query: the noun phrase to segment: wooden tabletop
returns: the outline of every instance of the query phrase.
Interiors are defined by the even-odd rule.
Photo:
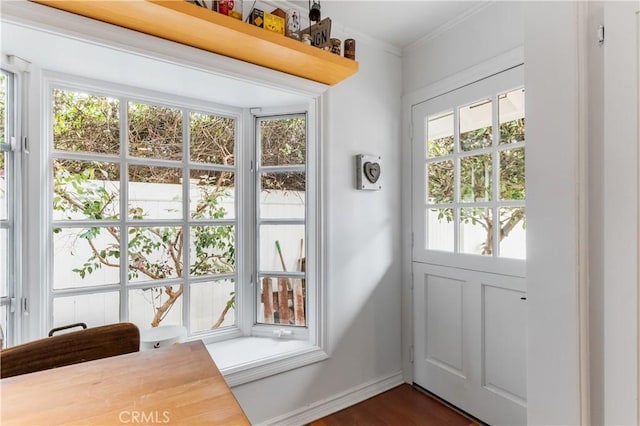
[[[0,393],[1,405],[0,424],[5,425],[43,425],[78,424],[87,425],[140,424],[191,424],[250,425],[248,420],[201,340],[161,349],[118,356],[4,379],[0,380]]]

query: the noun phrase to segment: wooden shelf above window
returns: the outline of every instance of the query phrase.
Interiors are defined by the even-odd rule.
[[[180,0],[113,0],[109,1],[49,0],[31,0],[38,3],[176,42],[325,84],[333,85],[356,73],[358,69],[358,62],[304,44],[298,41],[194,5]]]

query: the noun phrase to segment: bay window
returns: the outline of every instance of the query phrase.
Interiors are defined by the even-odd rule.
[[[46,328],[82,321],[91,326],[130,320],[143,330],[164,325],[185,325],[189,336],[218,340],[243,335],[272,335],[275,325],[280,336],[307,337],[308,287],[306,243],[316,237],[307,220],[307,190],[311,184],[307,172],[308,128],[307,111],[269,116],[253,116],[238,108],[206,104],[199,101],[137,90],[115,90],[107,83],[75,85],[73,78],[57,79],[49,81],[46,89],[49,217],[48,246],[51,275],[47,288]],[[244,132],[246,119],[253,121],[255,132]]]

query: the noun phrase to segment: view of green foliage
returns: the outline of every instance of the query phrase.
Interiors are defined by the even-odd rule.
[[[190,231],[176,226],[157,227],[143,225],[149,213],[129,199],[127,213],[131,219],[141,221],[139,227],[128,228],[127,268],[129,280],[158,280],[185,276],[199,276],[233,272],[235,268],[235,233],[232,225],[192,226]],[[235,123],[233,119],[198,113],[183,118],[182,110],[130,102],[127,109],[129,156],[169,160],[181,160],[183,151],[182,120],[189,119],[190,137],[189,146],[190,160],[194,162],[234,165]],[[53,132],[54,148],[59,151],[119,155],[121,146],[119,101],[115,99],[54,89],[54,125]],[[115,156],[112,163],[59,159],[54,161],[54,190],[53,209],[67,219],[98,220],[117,220],[120,216],[119,167]],[[306,140],[306,122],[302,117],[264,122],[261,129],[263,137],[262,154],[263,162],[297,164],[304,163]],[[222,219],[227,214],[220,201],[234,190],[234,178],[232,173],[198,169],[195,164],[189,170],[191,180],[196,182],[199,202],[190,214],[192,219]],[[120,267],[122,245],[120,231],[116,226],[87,227],[75,237],[85,242],[91,253],[82,267],[72,270],[84,279],[102,267]],[[129,182],[180,183],[183,175],[180,168],[141,166],[129,166]],[[183,285],[167,285],[161,288],[150,287],[144,291],[152,292],[152,300],[159,301],[162,295],[164,302],[154,304],[154,316],[151,326],[158,326],[183,293]],[[304,190],[304,177],[299,174],[283,174],[263,182],[263,189]],[[212,328],[220,327],[228,311],[234,307],[235,298],[233,292]],[[185,233],[189,231],[192,249],[189,254],[190,264],[185,268],[182,257],[185,246]]]
[[[461,202],[475,202],[490,201],[493,193],[493,162],[490,154],[481,154],[473,155],[470,151],[468,156],[462,157],[460,163],[460,178],[459,197]],[[500,150],[499,155],[499,195],[501,200],[525,200],[525,148]],[[428,169],[428,198],[430,204],[449,204],[453,202],[455,182],[453,160],[446,160],[430,163]],[[486,238],[482,248],[482,255],[491,255],[493,250],[493,229],[495,222],[490,209],[469,207],[461,210],[460,222],[483,226],[486,232]],[[461,134],[460,139],[461,149],[465,152],[485,147],[491,143],[492,132],[491,127],[485,127]],[[525,209],[523,208],[503,209],[501,216],[498,220],[500,241],[507,237],[512,230],[520,224],[525,227]],[[525,122],[523,118],[499,124],[500,145],[524,141],[525,129]],[[427,141],[427,153],[431,159],[453,154],[453,136]],[[438,209],[439,220],[453,221],[453,209]]]

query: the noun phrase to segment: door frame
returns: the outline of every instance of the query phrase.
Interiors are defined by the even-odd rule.
[[[585,65],[581,60],[585,48],[580,42],[586,27],[586,14],[579,3],[535,3],[525,5],[525,41],[524,45],[421,89],[403,96],[402,178],[403,274],[402,359],[405,382],[413,383],[413,321],[411,268],[412,196],[412,180],[411,163],[412,147],[411,110],[413,105],[514,66],[524,63],[526,49],[527,133],[542,141],[540,147],[530,142],[527,146],[527,183],[536,182],[527,192],[528,252],[527,269],[528,313],[527,419],[530,424],[589,424],[589,394],[587,273],[586,251],[579,248],[586,245],[586,187],[583,173],[586,169],[586,141],[578,135],[585,135],[587,99],[579,95],[586,76]],[[565,142],[560,157],[574,159],[561,167],[545,167],[544,155],[549,153],[553,142],[559,139],[558,131]],[[568,230],[545,220],[545,203],[560,202],[558,222],[571,224]],[[559,240],[563,249],[560,253],[546,252],[544,248]],[[548,107],[550,102],[564,113],[563,120],[556,119]],[[550,179],[564,180],[563,185],[547,187]]]
[[[466,70],[453,74],[445,79],[402,96],[402,177],[401,203],[402,207],[402,308],[402,365],[404,378],[406,383],[413,384],[413,337],[414,329],[413,325],[412,272],[412,228],[413,220],[412,207],[413,185],[412,161],[413,149],[412,109],[415,105],[429,100],[508,69],[524,64],[524,47],[519,47]]]

